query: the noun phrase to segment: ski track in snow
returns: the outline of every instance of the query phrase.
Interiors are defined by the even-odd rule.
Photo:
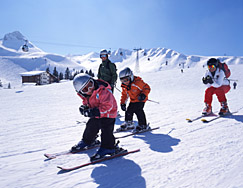
[[[183,74],[177,69],[163,71],[152,73],[140,73],[145,82],[149,83],[152,89],[149,99],[161,102],[159,105],[148,101],[145,106],[146,117],[152,128],[160,126],[159,130],[121,139],[119,145],[129,150],[140,148],[140,152],[86,167],[66,173],[61,173],[56,167],[57,165],[70,166],[82,164],[88,161],[88,157],[94,153],[95,149],[78,154],[62,156],[52,160],[46,160],[43,154],[68,150],[81,139],[85,124],[75,121],[87,121],[87,118],[80,116],[78,108],[82,102],[75,93],[71,82],[67,82],[43,86],[27,86],[10,90],[4,89],[0,90],[1,101],[0,106],[0,117],[1,121],[0,132],[0,187],[17,188],[70,187],[108,187],[129,187],[134,188],[153,187],[178,188],[207,187],[238,188],[243,187],[243,162],[242,157],[243,139],[242,135],[243,129],[243,109],[229,118],[221,118],[205,125],[199,120],[189,124],[185,119],[199,116],[204,106],[203,101],[205,87],[201,82],[201,77],[205,74],[205,69],[196,67],[185,70]],[[230,109],[234,111],[243,107],[242,65],[231,65],[232,78],[237,78],[239,82],[236,90],[231,89],[227,96]],[[214,95],[213,109],[216,113],[220,107]],[[117,119],[115,129],[124,121],[124,117]],[[119,105],[120,93],[115,89],[115,96]],[[118,133],[115,135],[122,135],[127,133]],[[121,115],[125,115],[120,109]]]

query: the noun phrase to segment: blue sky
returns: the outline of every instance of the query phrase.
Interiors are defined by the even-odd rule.
[[[169,48],[187,55],[203,55],[207,56],[216,55],[243,56],[243,0],[31,0],[8,0],[6,1],[0,0],[0,16],[1,20],[0,39],[7,33],[15,31],[19,31],[38,47],[47,52],[62,54],[85,54],[92,51],[98,52],[103,48],[114,50],[120,48],[131,49],[139,47],[147,49],[161,47]]]

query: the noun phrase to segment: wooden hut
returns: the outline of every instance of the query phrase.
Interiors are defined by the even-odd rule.
[[[44,71],[31,71],[29,72],[25,72],[20,74],[22,77],[22,83],[36,83],[36,85],[41,85],[50,84],[54,82],[57,82],[58,80],[55,76],[48,72]]]

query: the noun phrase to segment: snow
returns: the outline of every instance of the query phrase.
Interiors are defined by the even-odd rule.
[[[4,82],[12,81],[14,87],[10,89],[0,88],[0,117],[1,121],[0,132],[0,187],[16,188],[69,187],[122,187],[141,188],[145,187],[174,188],[209,187],[226,188],[243,188],[243,169],[243,139],[242,135],[243,129],[243,101],[242,97],[243,89],[243,81],[242,74],[243,70],[242,57],[225,57],[232,72],[231,79],[238,80],[237,90],[232,88],[227,95],[229,107],[232,112],[237,111],[233,116],[219,119],[207,124],[203,123],[199,120],[188,124],[185,119],[199,116],[204,106],[203,100],[205,87],[201,80],[206,70],[203,66],[209,57],[187,56],[184,73],[181,73],[178,59],[185,57],[172,50],[160,48],[147,50],[148,55],[143,58],[141,50],[140,73],[134,74],[141,76],[152,88],[149,99],[161,103],[147,102],[145,106],[146,117],[151,127],[160,127],[160,129],[134,136],[120,139],[120,146],[129,150],[141,148],[140,152],[86,167],[62,174],[56,166],[60,165],[69,167],[88,162],[91,155],[95,153],[95,149],[78,154],[62,156],[52,160],[47,160],[43,154],[64,151],[69,149],[81,139],[87,118],[81,116],[78,109],[81,104],[81,100],[76,94],[71,81],[67,81],[43,86],[23,85],[19,84],[20,77],[19,73],[23,72],[27,69],[20,67],[17,59],[13,62],[13,57],[0,57],[0,79]],[[93,52],[92,56],[76,63],[88,69],[97,70],[100,62]],[[132,52],[121,62],[116,62],[118,72],[124,67],[128,66],[135,70],[136,53]],[[216,114],[221,107],[214,95],[213,110]],[[82,56],[69,57],[68,65],[78,61]],[[116,120],[115,130],[124,120],[124,116]],[[115,89],[114,95],[119,105],[120,92]],[[164,57],[168,58],[175,56],[173,62],[168,59],[169,65],[165,65]],[[127,133],[116,133],[115,136],[120,136]],[[119,80],[116,88],[121,90]],[[31,58],[31,54],[24,57],[26,59]],[[120,114],[125,114],[119,108]],[[146,60],[150,55],[151,61]]]
[[[28,71],[30,72],[26,72],[20,73],[20,75],[25,76],[30,76],[39,75],[45,72],[46,71]]]

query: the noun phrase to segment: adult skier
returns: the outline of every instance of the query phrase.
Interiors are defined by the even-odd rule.
[[[230,89],[230,84],[229,79],[225,78],[225,74],[223,70],[219,68],[219,63],[217,59],[213,58],[212,58],[207,61],[208,70],[205,75],[206,76],[202,78],[203,83],[207,86],[207,90],[206,88],[205,93],[204,101],[206,106],[203,110],[202,114],[204,115],[208,115],[212,113],[212,108],[211,104],[212,102],[213,96],[215,93],[221,105],[220,113],[218,114],[222,116],[225,115],[230,112],[229,111],[229,110],[225,93],[226,94]]]
[[[125,113],[125,123],[121,125],[120,129],[122,130],[131,129],[135,127],[132,123],[134,112],[136,115],[138,120],[138,124],[133,131],[135,132],[150,128],[147,124],[145,113],[143,109],[146,102],[148,98],[148,94],[150,93],[150,86],[146,83],[139,77],[138,76],[134,76],[133,73],[129,67],[128,69],[128,67],[119,72],[119,77],[122,83],[121,85],[122,89],[122,93],[120,102],[121,108]],[[128,98],[130,98],[130,102],[127,108],[126,107],[126,102]]]
[[[98,71],[98,76],[97,74],[98,79],[101,79],[107,82],[111,85],[111,89],[113,93],[114,89],[117,79],[116,67],[114,63],[111,62],[108,58],[108,54],[107,50],[104,49],[100,51],[100,58],[102,59],[102,63],[100,65]]]
[[[102,80],[95,80],[91,76],[82,73],[75,76],[73,83],[75,89],[78,95],[82,98],[83,102],[79,109],[81,114],[85,116],[90,118],[86,124],[86,127],[83,134],[82,140],[76,145],[71,148],[71,152],[76,152],[86,147],[93,145],[96,141],[97,134],[101,129],[101,145],[99,149],[96,154],[91,157],[91,161],[101,158],[108,154],[112,155],[112,154],[116,153],[119,148],[115,144],[115,138],[113,134],[115,120],[117,113],[117,104],[115,99],[111,91],[110,85],[106,82]]]

